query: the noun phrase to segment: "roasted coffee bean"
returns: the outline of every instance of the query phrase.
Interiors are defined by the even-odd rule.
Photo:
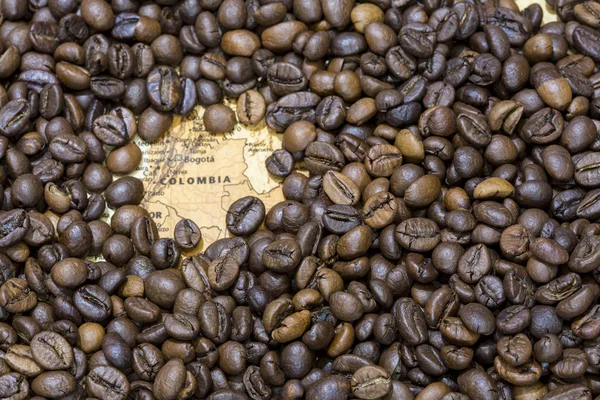
[[[239,121],[243,124],[253,126],[258,125],[263,118],[266,112],[266,104],[263,96],[258,91],[252,90],[248,90],[240,95],[238,99],[236,112]]]
[[[37,297],[34,292],[30,290],[27,281],[19,278],[9,278],[0,288],[0,304],[7,312],[18,313],[28,311],[35,307],[37,303]]]
[[[129,141],[129,137],[125,121],[118,117],[113,115],[102,115],[94,121],[93,132],[100,141],[106,145],[121,146],[125,144]]]
[[[30,225],[30,219],[28,214],[23,209],[14,209],[16,210],[7,211],[1,214],[0,215],[0,227],[2,227],[2,231],[0,234],[0,245],[5,246],[9,246],[20,242],[26,234]]]
[[[308,82],[301,69],[293,64],[282,62],[280,63],[275,63],[270,66],[267,72],[267,82],[274,93],[280,96],[304,90],[307,86]]]
[[[278,177],[284,177],[289,175],[292,171],[294,164],[293,156],[286,150],[281,149],[274,151],[272,155],[268,157],[265,163],[267,171],[271,174]]]
[[[481,116],[463,113],[458,115],[457,120],[458,131],[465,141],[478,148],[488,145],[492,138],[490,130],[485,118]]]
[[[423,218],[410,218],[400,223],[396,230],[396,239],[406,250],[421,252],[432,250],[440,241],[439,227],[431,220]]]
[[[336,147],[329,143],[315,141],[308,145],[305,152],[305,162],[308,170],[314,173],[323,174],[330,170],[337,171],[341,171],[341,170],[345,164],[344,157],[341,151]]]
[[[402,298],[395,303],[393,308],[396,319],[396,325],[400,335],[404,339],[409,343],[413,345],[417,345],[427,341],[428,335],[425,319],[423,313],[415,302],[409,298]]]
[[[164,269],[166,270],[157,271],[150,273],[145,282],[145,292],[149,300],[161,307],[170,307],[174,302],[178,291],[183,289],[186,286],[180,273],[172,269]]]
[[[65,62],[59,62],[56,66],[56,70],[57,76],[63,85],[72,90],[87,90],[90,86],[91,80],[89,72],[82,67]]]
[[[66,395],[69,395],[75,392],[77,383],[72,375],[65,371],[54,371],[50,372],[45,372],[35,378],[32,383],[31,388],[35,394],[49,398],[55,398]]]
[[[212,133],[228,133],[233,129],[236,123],[236,117],[234,112],[230,108],[220,104],[216,104],[208,107],[205,112],[203,118],[204,124],[207,130]]]
[[[125,90],[125,85],[121,80],[114,78],[106,76],[96,76],[91,78],[90,88],[94,94],[98,97],[103,99],[120,98],[124,94]]]
[[[59,115],[62,111],[64,107],[64,96],[63,91],[61,86],[57,84],[50,84],[45,86],[40,95],[40,115],[45,118],[49,120]]]
[[[182,96],[182,84],[176,72],[171,68],[167,66],[160,66],[151,71],[147,79],[147,86],[146,90],[148,94],[148,98],[153,106],[159,111],[169,111],[174,109],[178,104]]]
[[[88,286],[83,286],[76,291],[73,297],[73,301],[74,305],[84,318],[89,321],[98,322],[105,322],[110,317],[113,310],[109,295],[105,290],[98,286],[92,285],[86,285]]]
[[[360,225],[361,219],[357,210],[353,207],[345,205],[334,205],[328,206],[323,215],[322,220],[324,227],[335,234],[341,234],[345,233],[356,226]]]
[[[323,184],[323,190],[335,204],[350,205],[355,205],[358,201],[360,197],[360,190],[352,180],[339,172],[329,171],[324,175]]]
[[[74,360],[72,347],[65,338],[57,333],[48,331],[43,331],[33,337],[30,344],[33,356],[37,363],[44,368],[50,370],[59,370],[68,369],[72,364]]]
[[[388,372],[384,368],[375,366],[364,366],[356,371],[352,377],[351,382],[352,393],[358,398],[367,399],[384,396],[391,391],[392,382]]]
[[[402,155],[399,149],[391,145],[385,144],[379,144],[370,148],[370,149],[365,158],[365,165],[368,172],[377,177],[385,177],[390,176],[394,169],[402,163]]]
[[[262,223],[265,215],[265,208],[263,203],[259,198],[249,196],[238,200],[231,205],[227,214],[227,228],[231,233],[242,236],[246,236],[256,231]]]
[[[130,392],[130,385],[125,375],[120,371],[112,366],[104,365],[99,365],[89,371],[86,380],[86,388],[87,392],[94,396],[112,398],[117,398],[125,396]]]
[[[317,113],[316,117],[317,123],[322,129],[333,129],[338,128],[343,124],[346,119],[346,110],[343,99],[338,96],[326,96],[319,104],[317,108]]]
[[[364,222],[370,227],[375,229],[384,227],[394,220],[398,211],[398,205],[393,195],[387,192],[379,192],[366,200],[361,211]]]
[[[275,102],[273,106],[267,109],[266,119],[267,125],[279,132],[283,131],[294,122],[301,120],[305,120],[316,123],[315,108],[321,99],[318,95],[308,92],[296,92],[284,96]]]
[[[75,163],[84,161],[88,152],[87,144],[81,139],[75,135],[63,133],[53,138],[49,145],[49,150],[50,152],[56,160],[66,163]]]
[[[193,249],[199,244],[202,239],[202,235],[200,230],[198,226],[192,221],[187,219],[183,219],[178,222],[175,228],[174,236],[178,246],[184,249]]]
[[[0,111],[0,133],[7,137],[12,137],[18,135],[26,126],[31,115],[30,103],[25,99],[15,99],[4,105]]]
[[[235,281],[239,272],[239,263],[232,257],[222,257],[214,260],[208,267],[207,275],[210,286],[215,290],[222,291],[230,287]]]

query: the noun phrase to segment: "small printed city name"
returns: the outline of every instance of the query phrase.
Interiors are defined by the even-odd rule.
[[[211,184],[230,183],[231,181],[229,176],[213,176],[203,177],[197,176],[199,177],[181,177],[161,178],[160,183],[162,185],[190,185],[207,184]]]

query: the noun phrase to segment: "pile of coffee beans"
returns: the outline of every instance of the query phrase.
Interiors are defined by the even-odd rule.
[[[404,400],[591,399],[600,395],[600,74],[600,2],[575,0],[546,0],[561,20],[541,26],[543,11],[538,4],[521,10],[512,0],[0,0],[0,399],[36,398],[134,400],[400,399]],[[283,135],[283,147],[267,158],[266,169],[282,179],[285,200],[268,211],[257,197],[237,198],[227,213],[228,236],[201,250],[202,236],[196,222],[180,220],[172,238],[160,238],[156,224],[142,206],[144,184],[130,175],[143,158],[133,136],[154,142],[169,130],[174,114],[188,116],[197,104],[205,107],[204,127],[214,134],[230,132],[237,122],[252,126],[262,122]],[[221,103],[224,97],[237,99],[236,112]],[[108,223],[102,219],[107,207],[114,211]]]

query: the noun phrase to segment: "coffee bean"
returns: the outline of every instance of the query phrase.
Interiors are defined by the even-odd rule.
[[[489,178],[478,184],[475,188],[473,194],[476,199],[504,198],[514,196],[515,190],[511,183],[501,178]]]
[[[161,307],[167,307],[173,304],[175,300],[176,293],[184,288],[185,284],[179,272],[171,269],[167,269],[153,272],[146,278],[145,284],[146,288],[146,294],[149,300]]]
[[[33,380],[31,388],[35,394],[49,398],[55,398],[73,393],[76,389],[76,382],[74,377],[66,371],[54,371],[50,372],[44,372]]]
[[[267,109],[266,120],[267,125],[279,132],[283,132],[289,126],[296,121],[305,120],[316,124],[315,108],[320,101],[320,97],[314,93],[306,92],[296,92],[284,96],[275,102],[273,106]]]
[[[491,133],[486,121],[482,116],[463,113],[458,115],[457,120],[458,130],[462,137],[469,143],[477,148],[485,146],[491,142]]]
[[[350,205],[355,205],[358,201],[360,197],[359,194],[359,189],[351,179],[340,173],[333,171],[329,171],[324,175],[323,184],[323,190],[335,204]]]
[[[105,99],[116,98],[120,98],[125,92],[125,85],[121,80],[114,78],[106,76],[95,76],[91,78],[90,88],[95,95],[100,98]]]
[[[84,90],[90,87],[91,80],[89,72],[82,67],[65,62],[59,62],[56,66],[56,70],[57,76],[61,83],[68,88],[74,90]]]
[[[386,226],[394,220],[398,211],[398,204],[392,194],[384,191],[371,195],[365,202],[361,212],[363,220],[369,227],[376,229]]]
[[[230,257],[222,257],[213,261],[209,266],[207,271],[209,284],[214,290],[223,291],[232,285],[237,277],[239,272],[239,265],[235,259]]]
[[[283,63],[275,63],[270,66],[267,73],[267,82],[275,94],[282,96],[295,92],[304,90],[307,86],[308,82],[301,69],[294,65],[294,64],[281,62]]]
[[[411,298],[402,298],[397,300],[393,308],[399,333],[403,339],[412,344],[417,345],[426,341],[428,336],[425,320],[423,313],[418,307],[418,306]]]
[[[103,365],[99,365],[89,371],[86,380],[86,388],[87,392],[95,396],[104,397],[122,397],[127,395],[130,390],[130,385],[125,375],[117,369],[111,366]]]
[[[172,68],[165,66],[160,66],[152,70],[149,74],[147,80],[147,88],[146,88],[150,102],[158,111],[169,111],[175,108],[178,104],[182,95],[182,84],[177,74]]]
[[[391,145],[382,144],[371,147],[365,159],[365,165],[368,172],[375,176],[381,177],[390,176],[394,169],[402,163],[402,156],[399,149]]]
[[[62,336],[57,333],[48,331],[43,331],[33,337],[30,344],[34,358],[39,365],[48,370],[59,370],[68,369],[72,364],[74,360],[72,347]]]
[[[10,137],[16,136],[18,134],[24,129],[31,115],[30,104],[24,99],[17,99],[11,101],[4,105],[0,111],[0,133],[5,136]]]
[[[419,252],[428,251],[434,248],[440,241],[439,229],[433,221],[422,218],[411,218],[401,222],[396,229],[396,240],[406,249]]]
[[[248,197],[242,198],[233,203],[229,209],[226,217],[228,230],[232,233],[237,235],[246,236],[256,231],[262,223],[265,215],[265,208],[263,203],[259,198],[249,196]]]
[[[286,150],[281,149],[273,152],[273,154],[267,158],[265,164],[268,172],[273,175],[279,177],[284,177],[289,175],[292,171],[294,165],[294,161],[292,155]]]
[[[75,288],[82,284],[87,278],[87,269],[84,262],[75,258],[67,258],[59,262],[52,267],[51,275],[54,282],[61,286],[71,288]]]
[[[192,249],[197,246],[202,239],[202,235],[200,230],[196,224],[192,221],[187,219],[183,219],[176,224],[174,236],[178,246],[184,249]]]
[[[227,133],[234,129],[236,122],[235,113],[228,107],[219,104],[210,106],[206,110],[203,117],[204,124],[207,130],[211,133]]]
[[[565,79],[555,69],[549,68],[540,69],[532,73],[531,80],[536,90],[544,102],[553,108],[560,110],[564,110],[568,104],[572,99],[572,94],[571,89]]]
[[[305,154],[307,168],[314,173],[323,173],[329,170],[340,171],[345,164],[343,155],[339,149],[328,143],[316,141],[307,146]]]
[[[40,95],[40,112],[41,116],[49,120],[59,115],[62,111],[64,107],[64,97],[63,91],[61,86],[57,84],[50,84],[45,86]]]
[[[238,99],[237,108],[236,110],[238,119],[242,124],[253,126],[258,125],[263,118],[266,112],[266,104],[262,95],[258,92],[254,90],[248,90],[240,95]]]
[[[93,131],[97,138],[103,143],[108,145],[119,146],[126,144],[129,139],[129,137],[125,123],[122,119],[112,115],[103,115],[95,120],[93,128]]]
[[[112,304],[109,295],[102,287],[93,285],[86,285],[88,286],[83,286],[76,291],[73,297],[74,304],[77,309],[87,320],[95,322],[104,322],[108,320],[112,312]]]
[[[2,54],[0,58],[2,61],[2,67],[0,70],[0,78],[4,79],[14,73],[18,67],[21,59],[19,51],[16,46],[9,46]]]
[[[353,394],[357,397],[363,399],[369,399],[383,396],[390,392],[392,384],[389,374],[384,368],[375,366],[366,366],[357,370],[352,377],[351,384]]]

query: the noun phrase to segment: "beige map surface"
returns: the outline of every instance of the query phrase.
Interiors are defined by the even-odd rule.
[[[144,180],[146,195],[143,203],[157,224],[161,237],[172,236],[172,230],[177,222],[183,218],[190,218],[200,227],[203,235],[203,248],[216,240],[228,236],[224,218],[230,205],[238,198],[251,195],[260,198],[268,209],[283,199],[279,181],[272,178],[265,169],[265,161],[272,151],[281,148],[281,136],[269,130],[263,121],[259,126],[250,128],[238,123],[233,131],[227,134],[213,135],[205,131],[202,120],[204,109],[198,106],[187,118],[176,117],[168,135],[155,143],[148,143],[136,137],[136,142],[143,152],[143,163],[133,175]],[[234,109],[236,103],[225,103]]]
[[[138,138],[136,142],[143,151],[143,163],[133,175],[143,179],[147,193],[143,204],[151,214],[158,226],[162,237],[171,236],[175,225],[181,218],[191,218],[202,229],[203,241],[199,251],[218,239],[229,236],[225,223],[225,216],[230,204],[238,198],[250,195],[260,198],[268,209],[283,199],[279,180],[272,178],[265,169],[265,160],[273,150],[281,148],[281,136],[268,129],[263,121],[258,127],[250,128],[238,123],[233,132],[223,135],[211,135],[205,131],[202,121],[203,107],[199,107],[187,118],[176,117],[169,134],[159,141],[149,144]],[[544,10],[544,23],[556,20],[543,0],[516,0],[521,9],[532,3],[539,3]],[[235,108],[235,103],[229,103],[230,107]]]

